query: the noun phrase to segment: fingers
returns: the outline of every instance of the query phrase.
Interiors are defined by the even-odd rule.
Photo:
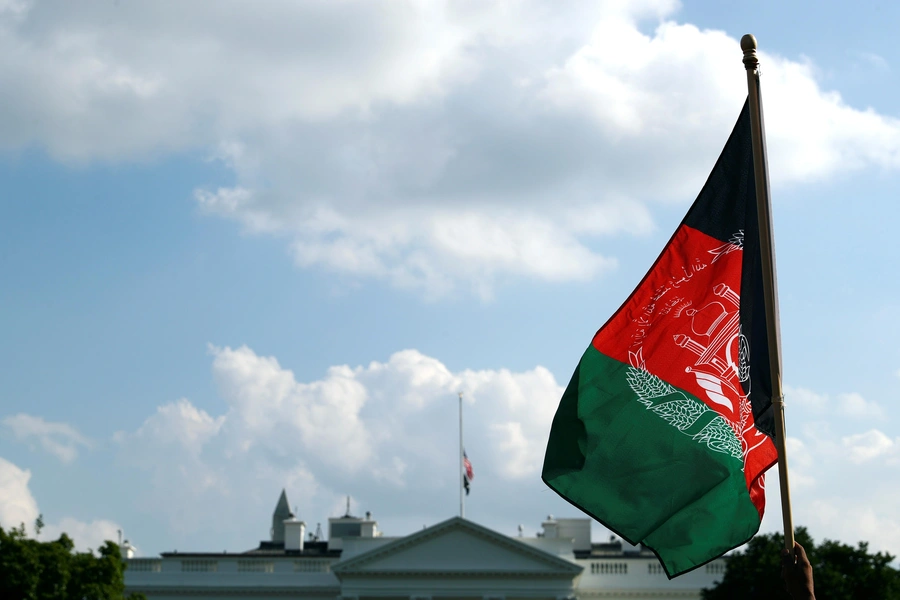
[[[785,566],[802,565],[806,565],[810,563],[805,550],[801,544],[795,542],[794,545],[793,552],[782,547],[781,554],[782,560]]]
[[[784,565],[789,565],[793,564],[794,560],[793,554],[787,548],[782,548],[781,555],[782,561]]]
[[[809,564],[809,560],[806,553],[805,549],[799,543],[795,542],[794,547],[794,552],[795,562],[798,564],[805,565]]]

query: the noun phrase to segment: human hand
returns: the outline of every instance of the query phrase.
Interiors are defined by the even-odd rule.
[[[812,567],[804,549],[799,543],[795,542],[793,552],[782,548],[782,575],[788,592],[794,600],[815,600]]]

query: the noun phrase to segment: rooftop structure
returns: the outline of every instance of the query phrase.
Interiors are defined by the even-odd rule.
[[[274,543],[283,543],[285,539],[285,521],[293,519],[294,515],[290,509],[287,498],[286,492],[283,488],[272,517],[271,540]]]
[[[328,539],[324,539],[319,527],[312,533],[290,510],[284,490],[274,510],[270,539],[261,541],[256,548],[237,553],[167,552],[156,558],[127,558],[126,593],[143,592],[149,599],[208,598],[223,597],[252,599],[299,596],[312,600],[382,600],[401,598],[413,600],[462,599],[480,600],[523,599],[568,600],[605,599],[699,599],[701,589],[712,586],[725,570],[721,559],[670,581],[652,552],[614,537],[600,543],[591,540],[591,519],[547,517],[536,537],[508,536],[457,516],[407,536],[390,537],[382,535],[370,513],[358,518],[348,510],[344,516],[328,519]]]

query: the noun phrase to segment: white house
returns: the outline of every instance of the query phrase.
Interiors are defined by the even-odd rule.
[[[349,515],[329,520],[327,541],[319,533],[311,533],[290,511],[284,491],[273,515],[270,539],[244,553],[163,553],[160,558],[126,558],[126,593],[143,592],[149,599],[228,598],[247,600],[290,597],[317,600],[474,600],[699,599],[701,589],[712,586],[724,572],[724,561],[719,560],[670,581],[652,552],[613,538],[607,543],[591,543],[591,519],[555,519],[549,516],[536,538],[509,537],[458,516],[404,537],[384,537],[369,513],[363,519]]]

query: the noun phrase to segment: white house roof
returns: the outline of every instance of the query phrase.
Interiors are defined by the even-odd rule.
[[[459,517],[454,517],[431,527],[332,565],[332,572],[341,580],[361,576],[369,577],[411,575],[522,576],[564,578],[570,580],[582,572],[582,566],[516,540]]]

